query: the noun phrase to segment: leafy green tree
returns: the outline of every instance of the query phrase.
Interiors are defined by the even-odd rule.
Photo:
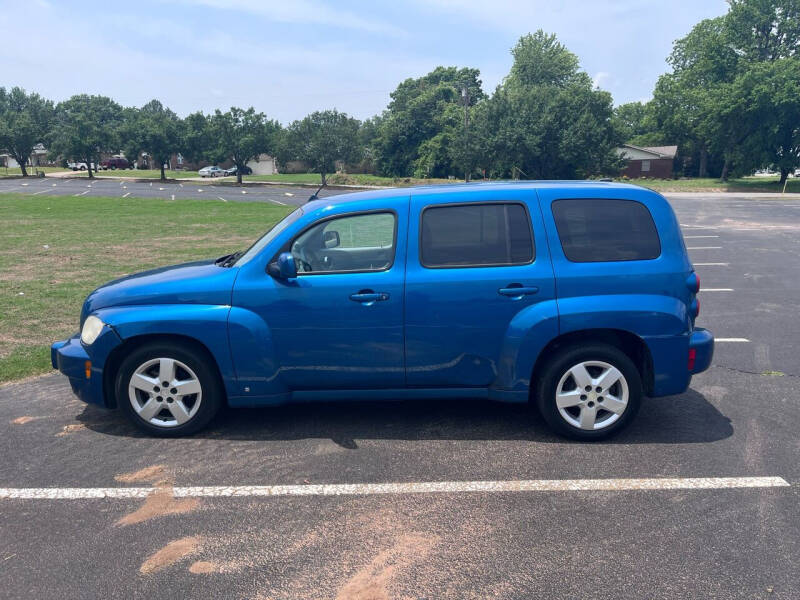
[[[295,121],[287,128],[281,147],[280,156],[281,163],[296,160],[306,162],[315,172],[320,174],[323,186],[327,183],[327,174],[336,172],[336,161],[353,162],[361,158],[359,139],[360,122],[344,113],[333,110],[326,110],[312,113],[301,120]]]
[[[379,169],[382,174],[393,176],[446,176],[461,169],[453,164],[453,156],[450,147],[462,124],[463,106],[473,107],[486,97],[481,88],[480,73],[478,69],[449,67],[438,67],[423,77],[403,80],[392,94],[388,108],[382,117],[379,132],[376,141],[376,151]]]
[[[652,103],[631,102],[615,107],[613,120],[617,131],[624,142],[637,146],[663,145],[668,143],[663,134],[659,129],[656,121]]]
[[[515,60],[510,73],[481,111],[480,137],[486,140],[485,160],[493,175],[532,178],[575,178],[619,171],[622,163],[615,151],[622,139],[613,121],[612,99],[608,92],[594,89],[590,77],[579,69],[577,58],[553,36],[538,31],[522,37],[512,51]]]
[[[73,96],[69,99],[58,104],[56,108],[56,123],[53,133],[50,148],[51,153],[69,159],[86,162],[89,177],[93,179],[92,162],[98,162],[101,153],[119,150],[118,128],[123,118],[123,108],[108,97],[82,94]]]
[[[274,154],[281,128],[280,124],[276,121],[270,120],[262,113],[258,112],[252,107],[245,109],[233,107],[228,111],[224,113],[218,110],[209,118],[209,128],[212,144],[210,155],[220,161],[230,158],[237,168],[237,181],[240,185],[242,181],[242,173],[248,162],[255,159],[263,153],[270,153]]]
[[[207,158],[213,151],[213,136],[209,122],[209,118],[200,111],[190,114],[182,121],[183,131],[181,142],[180,152],[187,161],[192,163],[196,163]]]
[[[130,151],[135,149],[137,157],[140,150],[146,152],[160,168],[160,176],[162,181],[166,181],[165,166],[173,154],[179,152],[182,143],[183,127],[181,122],[176,114],[164,106],[157,100],[152,100],[138,110],[126,111],[124,124],[121,128],[120,138],[122,146]]]
[[[0,150],[4,151],[13,157],[20,166],[23,176],[28,176],[26,166],[36,144],[45,143],[53,123],[54,111],[53,103],[34,93],[27,94],[23,89],[16,87],[7,92],[4,88],[0,87]]]

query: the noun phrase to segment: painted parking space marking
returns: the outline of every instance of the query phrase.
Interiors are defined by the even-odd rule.
[[[731,292],[735,290],[732,288],[703,288],[699,291],[704,292]]]
[[[224,202],[226,202],[228,201],[224,198],[220,196],[218,196],[219,199]]]
[[[693,263],[694,266],[729,266],[729,263],[723,262],[709,262],[705,263]]]
[[[173,495],[177,498],[199,497],[212,498],[239,497],[395,495],[437,493],[498,493],[517,492],[656,491],[791,487],[783,477],[765,477],[658,478],[547,480],[477,481],[414,482],[398,483],[326,484],[256,486],[198,486],[173,488]],[[107,487],[103,488],[0,488],[0,499],[63,500],[92,499],[133,499],[144,498],[160,490],[152,487]]]
[[[73,197],[77,197],[82,196],[88,193],[89,191],[90,190],[86,190],[80,193],[73,194]]]
[[[751,341],[746,338],[715,338],[715,343],[748,343]]]
[[[33,196],[41,194],[52,191],[51,189],[46,189],[42,190],[35,192],[32,194]]]
[[[277,200],[273,199],[267,199],[270,201],[274,203],[279,205],[286,206],[286,204]]]
[[[684,236],[685,239],[692,239],[711,238],[718,238],[721,236],[717,235],[691,235],[687,236]]]
[[[687,250],[705,250],[716,249],[720,249],[723,247],[717,246],[708,246],[704,247],[687,247]]]
[[[124,198],[128,197],[131,193],[132,192],[128,192],[126,193],[121,197]]]

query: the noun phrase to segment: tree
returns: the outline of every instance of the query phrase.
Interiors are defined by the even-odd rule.
[[[123,108],[108,97],[82,94],[73,96],[69,99],[58,104],[56,108],[56,124],[52,136],[51,153],[86,163],[89,177],[93,179],[92,162],[99,160],[101,153],[119,150],[118,127],[122,123]]]
[[[255,159],[263,153],[274,153],[279,133],[281,129],[280,124],[276,121],[270,120],[262,113],[257,113],[254,108],[244,109],[233,107],[228,111],[223,113],[217,109],[209,120],[210,134],[213,141],[210,155],[219,160],[231,159],[237,168],[237,183],[242,184],[242,174],[248,162]]]
[[[135,151],[137,157],[140,151],[147,152],[154,162],[160,166],[160,176],[162,181],[166,180],[165,167],[172,155],[180,150],[182,141],[183,128],[180,120],[176,114],[164,106],[157,100],[152,100],[140,109],[126,112],[126,118],[120,134],[122,146],[131,151]]]
[[[181,141],[180,153],[189,162],[196,163],[207,158],[213,150],[212,133],[209,122],[209,118],[201,112],[190,113],[182,122],[183,131]]]
[[[615,151],[622,139],[613,122],[612,98],[608,92],[594,89],[589,75],[579,70],[578,59],[551,35],[539,31],[522,37],[512,51],[515,60],[510,73],[480,111],[479,138],[486,140],[485,162],[494,176],[505,176],[521,174],[531,179],[585,177],[596,174],[619,172],[621,162]]]
[[[655,120],[654,109],[652,103],[631,102],[617,106],[614,110],[614,125],[622,140],[636,146],[643,146],[660,145],[668,143]]]
[[[10,154],[19,165],[23,176],[28,176],[26,166],[36,144],[45,142],[52,126],[54,113],[54,106],[52,102],[43,98],[35,93],[27,94],[22,88],[14,87],[8,92],[0,86],[0,149]]]
[[[480,73],[478,69],[449,67],[438,67],[423,77],[402,81],[391,95],[392,100],[382,118],[376,142],[376,153],[380,172],[385,175],[402,176],[442,177],[459,171],[461,167],[453,164],[454,155],[449,149],[459,129],[463,129],[464,89],[468,108],[474,106],[486,97],[481,88]]]
[[[323,186],[327,183],[327,174],[336,171],[336,161],[353,162],[361,158],[359,139],[360,121],[335,110],[327,110],[312,113],[301,120],[295,121],[287,128],[281,147],[280,156],[281,162],[287,162],[291,160],[299,160],[308,163],[313,171],[320,174]]]

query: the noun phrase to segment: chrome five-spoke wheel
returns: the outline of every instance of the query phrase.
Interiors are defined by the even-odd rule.
[[[606,362],[594,360],[581,362],[574,365],[565,372],[558,383],[556,390],[556,406],[561,417],[573,427],[591,431],[604,429],[617,421],[627,408],[629,395],[628,383],[620,370]]]
[[[128,385],[128,398],[135,413],[144,421],[157,427],[170,428],[182,425],[191,420],[199,411],[203,398],[203,392],[200,380],[195,373],[187,364],[173,358],[159,357],[148,360],[137,367],[131,376]]]

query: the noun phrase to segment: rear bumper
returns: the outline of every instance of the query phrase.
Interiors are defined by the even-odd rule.
[[[107,358],[111,351],[121,343],[119,336],[110,328],[106,326],[92,346],[86,347],[80,342],[80,334],[76,334],[71,338],[53,343],[51,347],[51,360],[52,366],[66,376],[75,395],[81,400],[88,403],[103,405],[107,405],[104,390],[104,377],[103,370]]]
[[[695,352],[694,365],[690,372],[694,374],[700,373],[708,369],[712,361],[714,349],[714,338],[711,332],[702,328],[695,328],[691,334],[689,344],[689,350]]]

